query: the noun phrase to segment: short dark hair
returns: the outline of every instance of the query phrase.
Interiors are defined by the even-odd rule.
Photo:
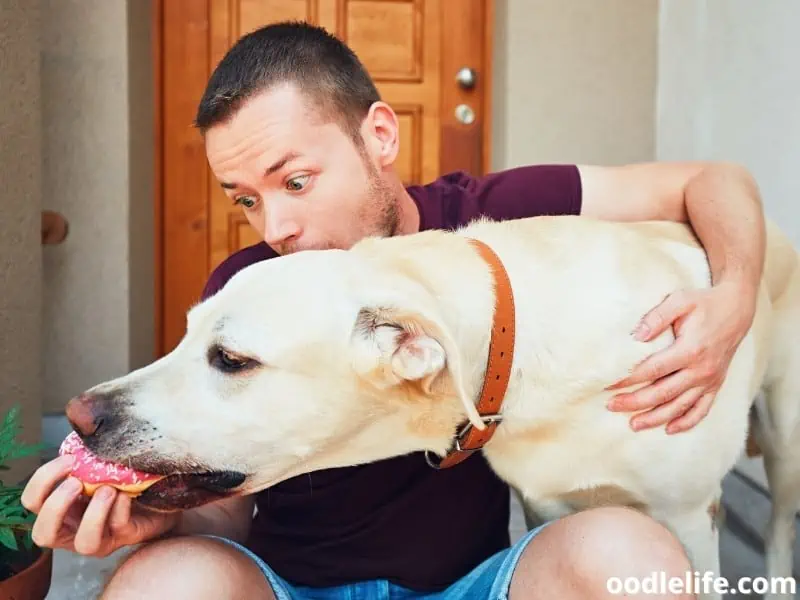
[[[343,42],[320,26],[298,21],[285,21],[264,26],[241,37],[225,55],[212,74],[198,107],[194,124],[203,132],[231,117],[245,100],[274,86],[288,83],[293,84],[311,100],[314,108],[324,120],[337,122],[349,135],[356,137],[363,120],[372,104],[380,100],[380,96],[369,74],[354,52]]]

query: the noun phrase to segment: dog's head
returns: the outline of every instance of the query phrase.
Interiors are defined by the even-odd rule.
[[[425,449],[444,452],[457,425],[467,415],[478,421],[471,395],[480,375],[461,372],[463,348],[456,340],[470,325],[454,323],[432,292],[407,273],[385,271],[362,254],[336,250],[302,252],[250,266],[233,277],[219,293],[189,311],[185,337],[172,352],[147,367],[97,386],[72,401],[67,413],[76,416],[75,429],[85,432],[84,441],[98,456],[145,471],[170,475],[142,495],[139,501],[161,509],[189,508],[228,494],[250,494],[290,477],[319,469],[359,464]]]

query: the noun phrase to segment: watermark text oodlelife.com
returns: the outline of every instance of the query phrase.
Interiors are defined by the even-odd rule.
[[[686,573],[683,577],[669,576],[664,572],[654,572],[645,578],[631,577],[612,577],[607,580],[606,586],[609,593],[617,595],[629,594],[656,595],[689,593],[694,594],[709,594],[713,593],[734,595],[739,594],[796,594],[796,581],[791,577],[776,577],[772,578],[762,577],[742,577],[732,585],[728,580],[709,571],[704,572],[694,571]]]

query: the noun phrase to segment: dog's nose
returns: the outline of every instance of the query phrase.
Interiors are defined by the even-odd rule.
[[[104,412],[102,399],[97,396],[85,393],[71,399],[67,404],[65,412],[68,420],[74,429],[83,436],[92,436],[102,427],[104,420]]]

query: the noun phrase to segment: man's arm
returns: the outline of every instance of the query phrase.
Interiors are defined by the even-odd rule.
[[[583,193],[581,214],[602,219],[624,221],[664,220],[688,223],[696,233],[708,256],[714,285],[711,290],[678,293],[671,296],[644,316],[635,334],[642,341],[651,339],[673,325],[677,335],[676,343],[646,360],[627,378],[612,387],[618,389],[641,383],[656,382],[636,392],[619,394],[610,405],[610,409],[626,411],[652,409],[632,419],[632,425],[638,429],[669,423],[667,431],[673,433],[691,428],[707,414],[736,349],[752,323],[765,258],[766,230],[761,198],[752,174],[739,165],[716,162],[663,162],[610,167],[580,166]]]
[[[735,163],[699,162],[672,162],[635,164],[618,167],[579,166],[582,185],[582,214],[602,219],[625,221],[666,220],[690,224],[707,252],[715,285],[724,282],[737,283],[749,291],[758,286],[761,278],[765,254],[766,236],[762,202],[755,180],[746,169]]]
[[[225,499],[212,503],[181,513],[178,523],[165,537],[196,534],[210,534],[224,537],[240,543],[245,543],[251,527],[255,500],[253,496],[244,496]]]

